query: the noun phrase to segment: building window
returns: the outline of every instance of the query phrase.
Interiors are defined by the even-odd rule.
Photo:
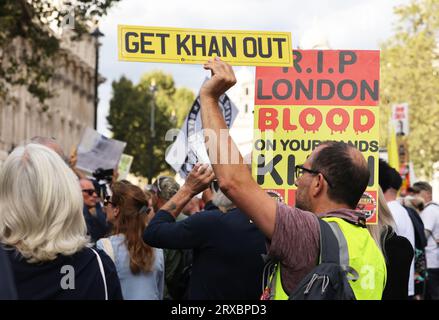
[[[248,113],[248,104],[245,104],[245,113]]]
[[[249,94],[249,89],[247,88],[245,88],[245,95],[248,96]]]

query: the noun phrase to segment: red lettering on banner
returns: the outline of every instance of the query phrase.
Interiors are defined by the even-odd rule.
[[[323,119],[321,112],[318,109],[314,108],[307,108],[302,111],[299,116],[299,122],[302,128],[304,129],[304,133],[307,133],[307,131],[311,131],[314,133],[319,130],[320,127],[322,123]],[[310,115],[314,118],[314,122],[312,123],[308,123],[307,119],[309,114]]]
[[[258,128],[262,131],[271,130],[275,130],[278,126],[279,122],[277,118],[278,113],[276,109],[272,108],[262,108],[260,109],[259,110],[259,115]]]
[[[334,108],[329,111],[326,117],[326,121],[328,126],[331,130],[331,134],[335,132],[339,132],[341,133],[345,131],[349,123],[350,119],[348,112],[346,110],[339,108]],[[342,119],[340,124],[336,124],[334,118],[337,116]]]
[[[375,124],[375,118],[374,113],[367,109],[358,109],[354,111],[353,122],[354,131],[355,131],[357,135],[359,132],[369,132],[371,128],[372,129]],[[362,121],[363,117],[365,117],[367,121],[363,125]]]
[[[291,123],[290,120],[290,110],[289,108],[285,108],[283,111],[283,117],[284,121],[283,122],[283,126],[284,130],[289,131],[293,131],[297,129],[297,125]]]
[[[293,131],[297,130],[299,125],[304,131],[304,133],[310,132],[315,133],[319,131],[324,121],[327,127],[331,130],[331,135],[337,132],[341,133],[346,132],[347,128],[351,125],[356,134],[364,132],[369,132],[374,126],[376,121],[374,113],[367,109],[353,109],[352,121],[348,111],[342,108],[329,109],[324,120],[322,111],[317,108],[304,108],[298,115],[298,125],[293,121],[292,117],[293,111],[290,107],[282,107],[282,124],[278,118],[279,112],[279,108],[265,108],[260,108],[258,112],[258,128],[262,131],[271,130],[276,131],[281,124],[283,131]]]
[[[256,72],[255,93],[256,91],[255,105],[325,105],[348,106],[377,106],[379,101],[379,58],[380,52],[375,50],[293,50],[294,62],[292,68],[266,67],[257,67]]]

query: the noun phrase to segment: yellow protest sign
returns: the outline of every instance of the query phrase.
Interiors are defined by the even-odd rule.
[[[379,144],[378,137],[380,128],[375,124],[379,123],[379,110],[375,107],[364,107],[335,108],[331,106],[319,106],[318,108],[310,106],[255,106],[255,125],[260,134],[254,141],[254,161],[262,167],[272,161],[272,167],[269,174],[256,175],[258,180],[268,189],[284,189],[295,188],[294,184],[295,180],[294,169],[295,165],[303,164],[314,149],[321,143],[328,140],[341,141],[351,144],[361,151],[368,162],[373,176],[372,183],[369,187],[374,188],[378,187],[378,173],[377,168],[378,160],[375,156],[379,150]],[[258,156],[263,155],[262,159]]]
[[[118,25],[118,46],[119,60],[126,61],[155,62],[193,64],[201,64],[206,62],[209,58],[217,56],[232,65],[288,67],[292,65],[293,58],[291,54],[292,49],[291,36],[289,32],[238,31],[225,31],[215,30],[193,29],[149,27]]]
[[[369,224],[376,224],[378,220],[378,191],[379,131],[379,51],[345,50],[297,50],[293,52],[294,63],[292,68],[283,68],[261,67],[256,68],[256,78],[254,120],[254,139],[252,157],[252,171],[257,183],[273,197],[290,205],[295,205],[296,180],[295,167],[304,164],[307,158],[318,145],[325,141],[342,141],[356,147],[363,155],[367,162],[370,173],[369,183],[357,206],[365,215]],[[339,160],[334,157],[334,164]]]

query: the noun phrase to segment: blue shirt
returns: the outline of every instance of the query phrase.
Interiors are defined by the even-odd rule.
[[[137,274],[133,274],[130,269],[130,255],[125,243],[125,237],[122,233],[108,238],[110,241],[113,248],[116,268],[121,285],[123,296],[125,300],[163,300],[164,280],[164,265],[163,250],[154,248],[154,261],[152,271],[147,273],[141,272]],[[97,248],[104,250],[104,247],[100,239],[97,243]]]

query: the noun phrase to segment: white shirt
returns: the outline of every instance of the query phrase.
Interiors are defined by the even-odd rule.
[[[412,222],[406,209],[396,200],[387,203],[388,206],[391,212],[396,225],[396,231],[397,235],[405,237],[409,240],[414,250],[415,246],[415,239],[414,228]],[[411,296],[415,295],[414,288],[414,259],[412,259],[410,270],[408,289],[408,295]]]
[[[432,238],[439,239],[439,206],[435,204],[430,204],[423,210],[421,214],[421,218],[424,224],[424,228],[432,232],[433,233],[433,237],[428,233],[427,241],[427,245],[425,249],[426,255],[427,264],[427,268],[439,268],[439,248],[436,241]]]

